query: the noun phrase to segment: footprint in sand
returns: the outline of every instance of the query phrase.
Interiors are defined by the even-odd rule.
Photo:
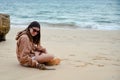
[[[75,66],[76,67],[87,67],[85,66],[89,65],[84,62],[80,62],[82,63],[78,63],[80,64]]]
[[[91,60],[111,60],[107,58],[108,57],[97,56]]]
[[[103,64],[99,64],[96,66],[100,67],[104,67],[104,65]]]
[[[120,66],[120,64],[111,64],[115,66]]]
[[[80,60],[75,60],[75,62],[83,62]]]
[[[75,56],[75,54],[71,54],[68,56]]]
[[[66,61],[70,59],[65,58],[63,59],[60,60],[62,61]]]
[[[95,65],[93,63],[87,62],[80,62],[79,65],[74,66],[77,67],[87,67],[89,65]]]

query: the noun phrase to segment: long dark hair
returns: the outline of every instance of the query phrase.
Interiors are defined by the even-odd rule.
[[[30,31],[30,28],[35,27],[39,28],[40,30],[42,29],[40,28],[40,24],[36,21],[34,21],[30,23],[26,29],[28,37],[29,37],[30,41],[31,41],[36,44],[38,44],[36,45],[40,44],[41,37],[41,30],[37,35],[33,37],[30,33],[29,29]]]

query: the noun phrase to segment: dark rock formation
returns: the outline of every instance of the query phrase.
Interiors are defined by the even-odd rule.
[[[8,32],[9,32],[10,28],[10,16],[7,14],[1,14],[0,12],[0,41],[5,41],[6,40],[5,37]]]

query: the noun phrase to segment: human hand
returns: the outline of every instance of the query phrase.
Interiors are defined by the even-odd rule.
[[[41,53],[37,51],[36,51],[34,52],[36,57],[37,56]]]

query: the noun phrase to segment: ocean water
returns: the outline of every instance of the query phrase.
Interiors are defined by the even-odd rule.
[[[55,27],[60,28],[64,28],[83,29],[93,29],[112,30],[120,30],[120,0],[0,0],[0,13],[6,13],[10,15],[11,22],[12,28],[13,26],[18,27],[27,26],[29,23],[33,21],[37,21],[41,24],[47,25],[48,27],[55,28]],[[44,25],[43,27],[45,27]]]

